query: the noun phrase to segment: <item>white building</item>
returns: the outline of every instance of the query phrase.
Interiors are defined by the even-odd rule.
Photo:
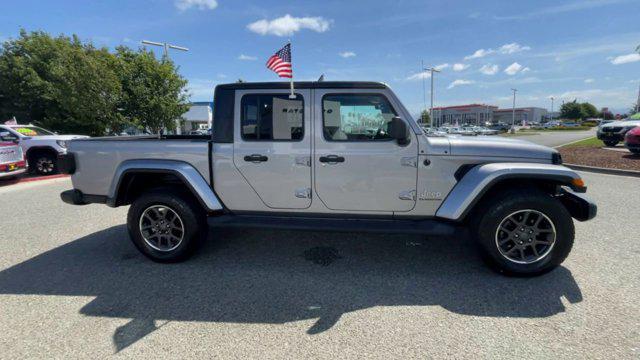
[[[190,104],[190,109],[183,115],[184,121],[183,125],[181,127],[181,133],[187,134],[191,131],[198,130],[206,130],[212,127],[212,119],[213,103],[209,102],[194,102]]]

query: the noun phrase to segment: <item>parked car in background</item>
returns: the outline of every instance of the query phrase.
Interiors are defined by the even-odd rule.
[[[505,123],[497,123],[489,126],[489,129],[496,130],[500,132],[508,132],[511,127],[511,126]]]
[[[581,125],[576,122],[564,122],[559,125],[562,127],[577,127]]]
[[[48,175],[57,173],[57,158],[59,155],[66,154],[68,141],[73,139],[88,138],[88,136],[76,135],[59,135],[43,128],[31,125],[0,125],[0,132],[6,139],[11,141],[15,140],[20,142],[21,148],[30,169],[41,175]]]
[[[634,154],[640,154],[640,126],[638,126],[626,132],[624,142],[625,147]]]
[[[0,180],[3,180],[16,177],[26,171],[26,164],[21,147],[16,141],[6,141],[4,136],[0,132]]]
[[[499,134],[499,131],[497,130],[486,128],[487,127],[475,126],[477,127],[473,127],[473,129],[477,135],[495,135]]]
[[[624,120],[622,121],[616,121],[605,124],[598,127],[597,134],[597,138],[601,140],[608,146],[615,146],[619,143],[624,141],[626,133],[630,130],[640,125],[640,120]]]

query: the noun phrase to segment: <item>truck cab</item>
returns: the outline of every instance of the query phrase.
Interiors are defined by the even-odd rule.
[[[396,232],[456,238],[468,233],[477,240],[488,263],[501,272],[518,275],[535,275],[551,270],[565,259],[573,242],[573,218],[583,222],[595,216],[596,206],[582,195],[587,189],[578,174],[563,166],[556,150],[526,142],[498,137],[461,137],[427,136],[392,91],[385,84],[373,82],[299,82],[290,91],[288,83],[239,83],[219,85],[215,91],[212,135],[83,139],[70,142],[68,154],[61,158],[60,168],[72,175],[74,189],[63,193],[62,199],[71,204],[102,203],[112,206],[130,205],[128,223],[131,238],[138,249],[153,260],[166,262],[186,259],[196,248],[208,230],[223,227],[261,227],[322,230]]]

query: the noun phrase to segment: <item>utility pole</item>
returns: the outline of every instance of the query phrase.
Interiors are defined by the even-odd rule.
[[[169,44],[165,42],[165,43],[149,41],[148,40],[144,40],[143,39],[142,44],[163,47],[163,59],[168,59],[168,51],[169,49],[173,49],[187,52],[189,49],[185,47]],[[181,134],[180,123],[179,119],[176,119],[176,134],[180,135]]]
[[[426,111],[427,109],[427,103],[426,88],[426,84],[425,77],[423,74],[422,78],[423,90],[423,102],[424,107],[423,108],[424,110],[422,111]],[[424,60],[422,60],[421,63],[421,71],[424,72]],[[420,123],[422,123],[423,122],[422,115],[421,113],[420,119]]]
[[[431,96],[430,117],[430,127],[433,128],[433,111],[434,91],[434,72],[438,73],[442,71],[436,69],[433,67],[430,68],[423,68],[424,71],[430,71],[431,85]]]
[[[552,96],[550,97],[551,103],[551,120],[553,120],[554,106],[554,99],[556,99]]]
[[[510,89],[513,91],[513,98],[512,117],[512,132],[515,128],[515,111],[516,95],[517,89],[513,88]]]

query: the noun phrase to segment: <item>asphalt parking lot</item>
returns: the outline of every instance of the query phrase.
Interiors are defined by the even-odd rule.
[[[323,358],[369,357],[374,358],[640,358],[640,243],[637,236],[640,211],[637,200],[638,179],[585,173],[590,195],[599,205],[599,216],[591,222],[577,224],[575,248],[563,266],[544,276],[530,279],[508,278],[493,273],[482,264],[468,240],[426,239],[419,236],[378,235],[239,230],[216,233],[202,251],[189,262],[170,265],[154,264],[138,253],[130,243],[124,225],[126,208],[113,209],[98,205],[75,207],[60,202],[58,194],[71,186],[68,178],[21,184],[0,189],[0,358],[97,358],[115,354],[128,357]]]

